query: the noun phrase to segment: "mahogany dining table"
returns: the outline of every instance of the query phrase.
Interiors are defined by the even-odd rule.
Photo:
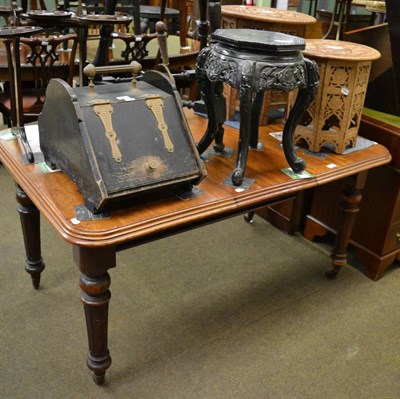
[[[62,172],[45,173],[40,164],[25,163],[21,157],[21,147],[18,139],[11,137],[9,131],[3,131],[0,137],[0,160],[18,184],[17,198],[26,251],[25,269],[31,276],[34,287],[38,289],[44,265],[41,253],[40,228],[40,215],[44,216],[61,238],[71,245],[73,260],[81,271],[79,282],[82,291],[81,298],[85,310],[89,347],[87,366],[92,371],[94,380],[98,384],[104,383],[106,370],[111,366],[111,358],[108,346],[108,309],[111,296],[109,288],[111,280],[108,270],[117,266],[116,253],[139,245],[255,210],[304,190],[351,176],[350,183],[344,190],[340,206],[343,213],[343,219],[336,238],[336,244],[330,258],[332,267],[328,277],[334,277],[347,260],[347,248],[351,231],[362,197],[362,190],[369,170],[388,163],[391,159],[390,153],[384,146],[375,143],[345,155],[329,153],[324,157],[317,157],[300,148],[299,154],[307,163],[307,176],[297,176],[289,172],[280,141],[272,133],[283,129],[281,124],[271,124],[260,129],[259,139],[262,144],[259,150],[252,151],[249,156],[246,177],[252,182],[245,187],[234,187],[227,180],[233,167],[234,157],[208,152],[205,164],[208,176],[196,187],[197,192],[184,198],[171,192],[158,193],[146,198],[133,199],[124,207],[111,210],[108,218],[78,219],[75,207],[83,204],[83,199],[75,184]],[[194,138],[198,141],[206,129],[206,119],[187,109],[186,116]],[[238,138],[238,130],[226,125],[225,146],[235,148]],[[126,292],[114,292],[114,295],[133,295]],[[58,267],[53,258],[49,269]],[[251,252],[251,245],[242,250]],[[326,268],[321,264],[321,274]],[[131,116],[134,128],[135,116]],[[42,317],[46,317],[44,310]]]

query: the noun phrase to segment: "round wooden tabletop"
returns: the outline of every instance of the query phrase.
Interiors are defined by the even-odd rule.
[[[29,36],[32,34],[40,32],[42,29],[42,27],[32,26],[3,26],[5,27],[0,27],[0,38],[5,39],[11,39],[25,36]]]
[[[312,16],[294,11],[263,7],[253,6],[241,6],[227,5],[221,7],[222,15],[227,16],[244,19],[277,23],[286,24],[311,24],[316,22],[316,19]]]
[[[365,61],[374,60],[380,58],[380,52],[370,47],[356,43],[343,41],[320,39],[306,39],[306,48],[303,52],[305,56],[317,57],[322,58],[340,60]]]

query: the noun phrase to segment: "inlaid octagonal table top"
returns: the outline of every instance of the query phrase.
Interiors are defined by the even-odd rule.
[[[240,6],[229,5],[225,6],[222,6],[222,15],[245,19],[286,24],[311,24],[316,22],[315,18],[306,14],[300,13],[295,11],[272,8],[253,6]]]
[[[371,61],[380,58],[380,52],[370,47],[356,43],[342,41],[322,39],[306,39],[306,48],[303,53],[308,56],[340,60]]]

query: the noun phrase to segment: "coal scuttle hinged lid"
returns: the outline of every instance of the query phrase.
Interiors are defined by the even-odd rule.
[[[149,71],[138,81],[76,88],[72,88],[61,79],[53,79],[47,88],[45,104],[39,119],[40,144],[46,163],[62,170],[76,183],[84,198],[85,205],[91,212],[96,213],[103,211],[109,202],[129,198],[146,192],[184,185],[190,186],[199,183],[205,176],[206,172],[202,161],[199,156],[181,105],[179,94],[166,76],[156,71]]]

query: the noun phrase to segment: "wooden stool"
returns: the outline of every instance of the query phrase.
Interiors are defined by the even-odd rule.
[[[258,123],[264,94],[266,90],[281,90],[287,92],[299,87],[298,98],[289,115],[283,133],[283,147],[287,161],[296,174],[305,170],[305,162],[296,155],[293,146],[293,133],[297,122],[316,94],[318,85],[318,72],[316,63],[303,57],[301,51],[305,46],[305,39],[276,32],[260,31],[252,29],[218,29],[212,35],[212,41],[210,47],[205,47],[199,55],[196,68],[196,73],[207,109],[209,121],[207,131],[198,144],[198,148],[200,153],[206,150],[215,138],[214,150],[222,153],[224,148],[222,123],[226,120],[225,107],[222,94],[222,82],[240,90],[240,133],[238,153],[234,171],[232,175],[232,183],[238,187],[243,183],[249,147],[257,149],[258,139]]]
[[[316,39],[308,39],[304,55],[313,60],[317,63],[320,71],[320,85],[317,96],[308,108],[305,115],[296,128],[294,138],[295,144],[305,141],[311,151],[318,152],[327,143],[331,143],[336,153],[342,153],[348,146],[355,147],[371,68],[371,61],[380,57],[380,53],[375,49],[355,43],[340,41]]]

